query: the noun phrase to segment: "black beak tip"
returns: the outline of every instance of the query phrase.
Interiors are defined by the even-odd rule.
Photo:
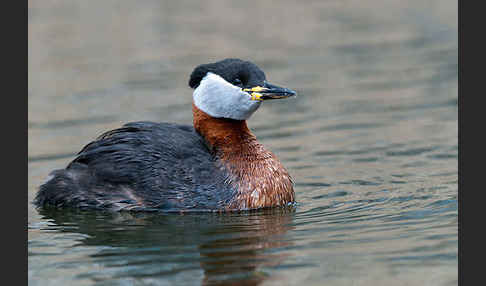
[[[287,90],[289,91],[287,91],[290,97],[291,96],[297,96],[297,92],[293,90],[289,89]]]
[[[265,82],[264,87],[267,89],[261,92],[263,94],[262,99],[275,99],[286,98],[290,97],[297,96],[297,92],[293,90],[275,85]]]

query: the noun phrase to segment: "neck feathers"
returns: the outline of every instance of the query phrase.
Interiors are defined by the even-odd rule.
[[[221,118],[213,118],[199,109],[193,103],[193,121],[195,130],[204,137],[210,149],[232,176],[232,184],[237,190],[237,195],[227,209],[250,209],[277,206],[282,206],[294,201],[293,183],[290,176],[278,159],[272,152],[266,150],[256,139],[247,126],[246,121]]]
[[[252,143],[256,143],[256,137],[252,134],[248,128],[245,120],[238,120],[222,118],[215,118],[210,116],[201,110],[193,104],[193,122],[195,130],[203,136],[213,152],[215,152],[218,156],[233,151],[237,151],[244,147],[248,147]]]

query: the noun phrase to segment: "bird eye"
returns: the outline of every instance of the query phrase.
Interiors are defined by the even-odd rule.
[[[240,79],[238,78],[237,78],[233,80],[233,85],[240,86],[241,88],[242,84],[242,83]]]

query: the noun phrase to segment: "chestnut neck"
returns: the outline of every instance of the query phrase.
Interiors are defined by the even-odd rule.
[[[260,146],[255,137],[248,128],[245,120],[238,120],[222,118],[216,118],[212,117],[201,110],[193,104],[193,124],[196,131],[203,136],[211,151],[217,155],[224,157],[237,154],[241,156],[244,153],[246,157],[252,155],[254,156],[258,154],[254,149]]]
[[[212,153],[219,158],[224,167],[233,175],[232,183],[237,191],[236,195],[225,209],[252,209],[275,206],[283,206],[294,201],[293,183],[287,171],[273,153],[265,149],[247,127],[246,121],[211,117],[193,104],[193,122],[195,130],[203,137]]]

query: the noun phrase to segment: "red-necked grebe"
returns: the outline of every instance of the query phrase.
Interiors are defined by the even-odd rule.
[[[259,107],[263,101],[290,97],[296,95],[294,91],[268,83],[263,71],[251,62],[238,59],[226,59],[218,62],[201,65],[195,68],[190,77],[189,85],[193,90],[193,127],[170,123],[137,122],[127,123],[120,128],[106,132],[84,147],[65,169],[52,171],[49,180],[41,185],[34,202],[38,207],[97,209],[119,211],[123,210],[144,211],[236,211],[289,205],[295,201],[292,179],[277,157],[261,145],[247,127],[246,121]]]

